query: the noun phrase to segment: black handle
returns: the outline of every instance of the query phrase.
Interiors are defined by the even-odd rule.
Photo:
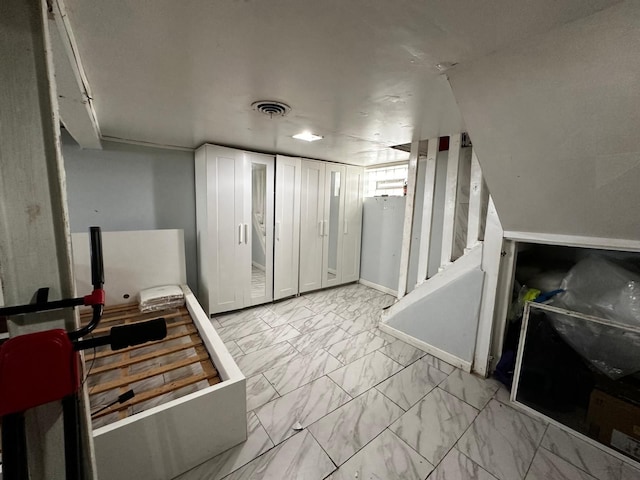
[[[92,283],[94,289],[102,289],[104,282],[104,277],[103,254],[101,238],[101,228],[93,225],[90,229],[90,249],[91,267]]]
[[[128,325],[124,325],[113,327],[110,332],[110,342],[112,350],[117,350],[151,341],[161,340],[165,338],[167,333],[167,328],[165,318],[159,318],[151,320]]]

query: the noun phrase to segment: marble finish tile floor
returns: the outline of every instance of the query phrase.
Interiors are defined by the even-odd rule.
[[[458,449],[500,480],[523,480],[545,432],[546,426],[542,421],[531,418],[495,400],[491,400],[475,421],[458,442]]]
[[[358,396],[402,369],[401,365],[378,351],[375,351],[355,361],[328,374],[328,376],[350,395],[354,397]]]
[[[266,378],[280,395],[288,393],[314,380],[342,367],[342,363],[325,351],[320,351],[312,354],[298,356],[297,358],[283,365],[275,367],[264,372]]]
[[[409,410],[389,428],[425,458],[435,465],[439,463],[473,421],[478,413],[478,410],[439,388],[435,388],[417,404]]]
[[[214,317],[212,321],[247,380],[248,440],[178,477],[182,480],[298,479],[303,480],[389,479],[432,480],[640,480],[640,470],[564,431],[512,408],[508,390],[494,382],[464,372],[389,335],[377,327],[383,308],[393,303],[393,297],[356,283]]]
[[[486,380],[458,369],[457,368],[440,386],[441,388],[476,408],[483,409],[499,388],[498,382],[494,380]]]
[[[296,429],[303,429],[349,401],[351,397],[329,378],[325,376],[307,385],[266,404],[256,410],[256,414],[272,440],[277,445],[297,432]]]
[[[376,386],[378,390],[406,411],[423,398],[435,387],[441,382],[447,378],[447,374],[429,365],[424,359],[420,359]]]

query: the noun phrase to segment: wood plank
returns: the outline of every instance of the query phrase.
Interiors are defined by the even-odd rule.
[[[174,346],[151,352],[146,354],[128,358],[110,364],[92,368],[90,375],[95,375],[126,366],[130,366],[131,365],[174,353],[185,350],[198,347],[202,345],[202,340],[195,343],[187,343]]]
[[[452,261],[456,260],[464,254],[467,243],[467,238],[469,207],[469,201],[471,177],[472,151],[470,147],[461,148],[459,159],[456,200],[456,209],[454,225],[454,238],[452,252]]]
[[[186,331],[167,336],[165,339],[154,342],[150,342],[140,345],[129,347],[125,349],[120,350],[116,351],[106,350],[96,353],[95,356],[91,354],[86,355],[86,361],[90,361],[94,359],[98,359],[131,351],[132,350],[148,347],[148,346],[170,341],[175,339],[180,338],[187,336],[196,331],[194,326],[187,326]]]
[[[502,350],[494,350],[497,346],[501,349],[506,317],[506,312],[509,302],[500,301],[496,302],[497,295],[502,294],[501,298],[508,299],[510,294],[509,289],[499,288],[500,273],[503,262],[511,268],[513,267],[515,248],[508,257],[503,258],[502,254],[504,242],[503,237],[503,229],[492,201],[490,198],[487,219],[487,226],[483,248],[483,255],[481,268],[485,273],[481,303],[478,321],[478,330],[476,336],[476,345],[474,354],[473,371],[485,377],[491,372],[490,365],[492,358],[492,352],[497,361]],[[501,303],[505,307],[500,316],[496,309],[500,309]],[[498,341],[492,340],[494,335],[499,337]]]
[[[115,380],[95,385],[95,386],[91,388],[91,395],[94,395],[120,387],[128,386],[139,381],[159,375],[187,366],[197,363],[205,359],[208,359],[208,355],[205,353],[183,359],[164,365],[159,366],[136,374],[124,376]]]
[[[483,197],[486,193],[482,173],[475,150],[476,149],[472,149],[471,172],[469,199],[469,207],[466,248],[470,249],[477,244],[481,237],[481,225],[484,220],[482,212],[483,202]]]
[[[129,389],[131,384],[150,378],[159,376],[174,370],[198,363],[203,370],[202,374],[190,376],[147,391],[136,392],[136,396],[130,401],[123,405],[115,406],[98,414],[93,418],[98,418],[110,414],[117,413],[118,418],[122,419],[127,417],[131,406],[147,401],[157,396],[171,392],[200,381],[207,381],[211,386],[221,382],[217,371],[195,327],[188,311],[184,307],[170,315],[178,320],[167,324],[168,328],[184,327],[185,331],[171,335],[163,340],[132,347],[114,352],[107,350],[96,353],[95,358],[104,358],[119,355],[114,362],[92,369],[91,375],[98,375],[108,371],[120,370],[120,377],[104,383],[95,385],[89,394],[94,395],[117,389],[120,395]],[[133,365],[152,360],[157,359],[161,362],[163,356],[194,348],[195,354],[183,359],[168,364],[158,365],[133,375],[129,375],[129,368]],[[141,315],[136,306],[117,310],[114,317],[127,324],[137,321]],[[159,349],[137,356],[130,356],[131,352],[137,349],[148,347],[155,344]],[[162,343],[188,336],[191,342],[167,347]],[[110,326],[97,329],[97,333],[109,331]],[[88,361],[94,360],[94,355],[86,355]]]
[[[435,189],[436,183],[436,172],[437,158],[439,143],[439,138],[436,137],[429,140],[428,144],[427,161],[424,179],[424,190],[420,239],[418,259],[418,269],[417,273],[416,284],[419,285],[425,281],[427,277],[429,259],[431,242],[430,241],[432,227]]]
[[[203,346],[196,347],[196,354],[202,354],[206,355],[206,361],[201,361],[201,366],[206,373],[211,374],[215,373],[216,377],[218,374],[206,348]],[[190,336],[191,339],[194,343],[200,340],[199,334],[195,334]],[[210,385],[214,385],[211,382]]]
[[[104,306],[104,314],[109,314],[117,312],[133,310],[138,311],[138,306],[137,302],[132,304],[124,304],[109,306]],[[93,312],[90,307],[82,306],[84,307],[79,307],[80,309],[79,313],[81,318],[91,317]]]
[[[191,319],[186,320],[181,320],[174,322],[166,322],[167,329],[176,328],[180,326],[191,325],[192,323]],[[117,324],[113,326],[103,327],[95,329],[93,332],[95,334],[106,333],[110,332],[111,328],[118,326]],[[164,318],[165,320],[174,318],[178,318],[177,314],[176,317],[157,317],[160,318]],[[132,324],[139,323],[143,323],[139,321],[133,322],[127,322],[127,325]]]
[[[95,419],[112,413],[118,411],[126,410],[130,407],[164,394],[169,393],[204,380],[211,381],[210,374],[204,373],[191,376],[184,379],[178,380],[154,389],[138,394],[132,399],[120,405],[116,405],[99,413],[93,417]],[[220,383],[219,379],[214,384]]]
[[[405,294],[407,289],[407,281],[409,266],[409,257],[411,245],[411,233],[413,222],[414,202],[416,186],[419,144],[419,140],[412,141],[409,163],[407,183],[407,190],[405,208],[400,265],[398,287],[398,299],[402,298]]]
[[[448,156],[445,197],[443,227],[443,235],[441,255],[441,267],[444,267],[452,262],[452,258],[454,245],[454,232],[455,226],[458,184],[458,175],[460,159],[461,139],[461,134],[450,135],[449,153]]]
[[[137,321],[143,321],[158,318],[170,319],[184,315],[188,315],[187,311],[183,306],[177,311],[172,311],[172,313],[155,312],[139,313],[133,316],[129,313],[124,313],[113,317],[105,316],[101,319],[100,325],[108,324],[116,322],[124,322],[126,319],[132,322]]]

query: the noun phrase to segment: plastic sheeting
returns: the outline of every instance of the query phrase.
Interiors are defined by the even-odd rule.
[[[185,298],[184,293],[181,287],[177,285],[168,285],[149,288],[139,292],[139,310],[144,313],[151,312],[180,307],[185,304]]]
[[[602,322],[584,317],[554,312],[548,312],[554,327],[567,343],[596,368],[614,380],[633,373],[640,371],[640,300],[640,276],[605,258],[592,256],[578,262],[568,273],[560,287],[567,290],[552,300],[552,306],[607,320],[616,323]]]

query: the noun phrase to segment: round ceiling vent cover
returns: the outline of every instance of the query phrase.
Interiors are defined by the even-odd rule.
[[[272,118],[285,116],[291,109],[288,105],[277,101],[267,100],[263,100],[252,103],[252,108],[257,111]]]

